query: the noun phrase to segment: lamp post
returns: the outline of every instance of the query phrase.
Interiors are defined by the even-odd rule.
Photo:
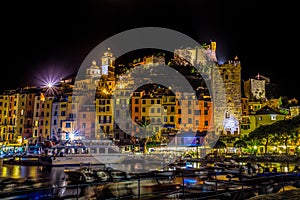
[[[253,148],[254,148],[254,155],[256,156],[258,146],[257,148],[256,144]]]
[[[199,142],[200,144],[199,138],[196,138],[196,149],[197,153],[196,151],[197,159],[199,159]]]

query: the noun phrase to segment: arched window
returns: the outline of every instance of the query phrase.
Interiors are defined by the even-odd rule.
[[[225,118],[230,118],[230,115],[228,111],[226,111],[225,114]]]

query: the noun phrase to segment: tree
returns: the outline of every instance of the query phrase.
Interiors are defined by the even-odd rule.
[[[213,148],[216,149],[217,149],[217,154],[218,156],[218,152],[221,148],[222,149],[226,148],[226,145],[223,141],[219,140],[215,143],[215,144]]]
[[[246,143],[249,148],[249,146],[251,147],[250,150],[251,153],[255,153],[256,155],[256,149],[254,147],[260,144],[258,139],[254,137],[250,137],[249,135],[247,136],[243,139]]]
[[[241,153],[242,153],[242,148],[243,148],[247,147],[247,145],[245,141],[241,139],[242,140],[238,140],[234,142],[234,147],[239,148]]]
[[[284,144],[286,152],[285,152],[287,155],[288,151],[288,143],[291,143],[295,137],[296,138],[297,138],[299,130],[300,130],[300,116],[293,117],[295,118],[279,121],[273,124],[276,128],[280,142]]]
[[[152,132],[150,124],[151,124],[151,122],[148,118],[148,120],[140,120],[136,121],[137,125],[139,125],[139,126],[141,130],[134,136],[139,138],[139,141],[141,141],[143,145],[143,152],[146,153],[148,152],[147,148],[147,144],[150,138],[151,137],[153,136],[153,132]]]
[[[271,125],[264,125],[257,128],[251,132],[249,134],[249,139],[252,139],[260,141],[259,143],[263,145],[264,145],[265,151],[264,153],[267,153],[267,149],[269,144],[272,139],[272,134],[274,131],[274,127]]]

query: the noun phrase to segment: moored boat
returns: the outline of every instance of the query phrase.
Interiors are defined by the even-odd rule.
[[[115,145],[112,140],[84,140],[78,144],[81,145],[61,145],[53,147],[52,148],[53,155],[40,157],[40,161],[46,166],[58,167],[61,166],[77,166],[90,165],[113,164],[120,163],[123,161],[132,153],[128,152],[121,152],[118,146]]]
[[[67,179],[72,182],[87,183],[95,182],[108,181],[111,179],[110,172],[105,169],[95,169],[88,167],[81,167],[79,168],[66,168],[65,167],[64,172],[67,176]]]

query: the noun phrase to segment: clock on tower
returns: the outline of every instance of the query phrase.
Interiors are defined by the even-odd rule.
[[[102,75],[108,75],[108,65],[103,65],[102,68]]]

